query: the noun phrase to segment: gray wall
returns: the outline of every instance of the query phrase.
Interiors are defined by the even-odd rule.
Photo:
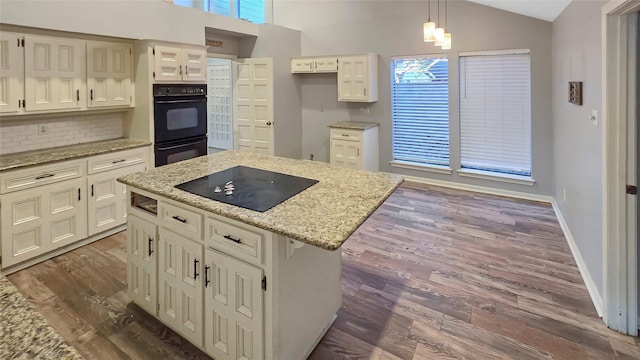
[[[593,126],[590,120],[591,110],[595,109],[601,114],[602,94],[601,8],[607,1],[595,1],[577,0],[572,2],[554,22],[552,39],[553,55],[552,69],[553,79],[552,93],[553,97],[553,150],[554,194],[586,265],[599,293],[603,295],[602,190],[602,125]],[[570,104],[567,100],[568,81],[583,81],[583,106]],[[566,188],[566,201],[562,198]]]
[[[273,58],[274,84],[274,155],[300,159],[302,155],[302,135],[301,108],[299,99],[300,89],[299,79],[292,75],[290,69],[290,57],[300,55],[301,49],[301,36],[300,31],[294,30],[271,24],[260,24],[258,39],[250,38],[243,38],[238,41],[238,57],[243,58],[253,58],[268,57]]]
[[[380,54],[379,75],[379,101],[370,105],[370,115],[359,110],[364,104],[337,102],[337,75],[299,75],[302,85],[303,156],[307,159],[311,153],[316,160],[329,161],[329,137],[328,124],[346,120],[380,122],[380,170],[416,176],[546,195],[552,195],[553,149],[551,99],[551,23],[463,1],[448,1],[448,25],[453,37],[452,50],[445,51],[422,41],[422,25],[427,17],[427,1],[392,1],[274,0],[274,23],[302,30],[302,55],[330,55],[374,52]],[[532,106],[533,174],[536,184],[532,186],[520,185],[462,177],[432,173],[389,167],[391,157],[390,56],[446,53],[450,55],[450,103],[451,167],[455,170],[459,168],[458,71],[457,53],[463,51],[514,49],[531,48],[532,66]],[[432,19],[436,17],[436,2],[432,0]]]

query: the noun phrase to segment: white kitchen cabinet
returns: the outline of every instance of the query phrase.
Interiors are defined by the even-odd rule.
[[[87,72],[88,108],[115,107],[126,107],[132,104],[132,53],[133,47],[128,44],[122,44],[105,42],[87,41]]]
[[[302,58],[291,58],[291,73],[336,73],[338,70],[338,64],[337,57],[306,57]]]
[[[65,110],[80,109],[81,101],[84,97],[86,87],[83,83],[83,73],[85,69],[85,61],[84,42],[80,40],[60,38],[25,35],[25,107],[25,111],[40,110]]]
[[[157,248],[158,244],[157,227],[154,223],[144,220],[137,216],[133,215],[129,215],[127,219],[127,281],[129,296],[140,306],[152,315],[157,316],[157,288],[158,284],[157,263]]]
[[[378,126],[377,125],[361,129],[349,129],[332,127],[330,130],[330,164],[337,165],[349,168],[371,171],[378,171],[379,167],[378,140]]]
[[[83,179],[79,178],[50,184],[8,194],[2,196],[1,219],[2,251],[2,268],[8,267],[64,246],[86,237],[87,233],[85,187]]]
[[[263,272],[260,268],[247,264],[232,257],[214,250],[207,249],[205,253],[205,336],[204,347],[215,359],[263,359],[263,297],[262,284]]]
[[[159,231],[159,318],[170,326],[193,344],[202,347],[203,339],[203,290],[202,277],[203,245],[199,243],[161,227]]]
[[[155,45],[153,50],[154,56],[154,80],[159,83],[164,82],[190,82],[205,83],[206,79],[207,59],[206,50],[202,49],[197,49]]]
[[[338,58],[338,100],[352,102],[374,102],[378,100],[378,55],[372,53],[364,55],[343,56]]]
[[[22,108],[22,101],[24,98],[24,52],[22,40],[19,34],[0,32],[0,59],[2,59],[2,63],[0,67],[0,113],[13,113]]]

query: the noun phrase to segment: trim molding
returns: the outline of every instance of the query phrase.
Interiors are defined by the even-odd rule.
[[[604,302],[595,284],[579,251],[579,249],[572,235],[568,225],[560,209],[556,200],[551,196],[542,195],[478,186],[424,178],[403,175],[406,180],[421,183],[476,192],[504,196],[521,199],[545,202],[551,204],[565,237],[589,294],[599,317],[603,318]]]
[[[581,255],[578,247],[572,235],[568,225],[562,213],[556,200],[553,198],[552,205],[564,234],[580,272],[599,317],[603,318],[604,308],[604,302],[593,280]]]

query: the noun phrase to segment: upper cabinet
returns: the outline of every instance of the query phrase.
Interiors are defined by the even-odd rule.
[[[34,36],[24,36],[25,76],[25,111],[42,110],[62,110],[79,109],[81,105],[81,95],[84,99],[84,86],[82,81],[84,68],[84,43],[79,40]]]
[[[132,53],[133,47],[128,44],[122,44],[112,43],[87,41],[87,70],[88,108],[95,108],[117,106],[129,106],[132,102],[132,86],[131,82],[132,76]]]
[[[16,115],[85,110],[97,108],[114,108],[131,107],[133,80],[132,44],[89,41],[85,40],[14,33],[0,32],[0,115]]]
[[[156,83],[179,82],[202,83],[206,83],[207,55],[205,49],[185,48],[162,46],[155,45],[154,48],[154,71],[153,75]]]
[[[378,101],[378,55],[373,53],[360,55],[311,57],[297,57],[291,59],[291,72],[300,74],[307,73],[337,73],[338,91],[338,101],[355,102],[373,102]]]
[[[363,102],[374,102],[378,100],[378,55],[372,53],[365,55],[346,56],[339,58],[338,79],[338,101]]]
[[[0,32],[0,113],[16,112],[23,106],[22,103],[24,91],[24,78],[22,74],[24,73],[24,54],[21,37],[17,34],[11,33]]]

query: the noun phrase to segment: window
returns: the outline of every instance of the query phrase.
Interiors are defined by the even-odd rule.
[[[216,14],[245,20],[258,24],[265,23],[265,0],[172,0],[175,5],[199,9]]]
[[[406,58],[393,58],[391,63],[392,103],[392,145],[393,162],[399,164],[449,166],[449,121],[448,58],[438,56],[417,56]]]
[[[499,175],[531,177],[531,105],[530,54],[529,50],[516,50],[512,51],[469,53],[460,53],[460,104],[461,166],[462,170],[480,171]]]

